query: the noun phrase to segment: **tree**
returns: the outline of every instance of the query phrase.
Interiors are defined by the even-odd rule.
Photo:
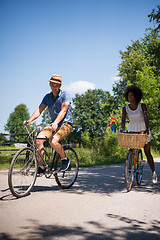
[[[3,142],[1,143],[6,142],[7,142],[7,138],[5,136],[1,135],[0,136],[0,142]],[[2,133],[1,132],[1,134],[2,134]]]
[[[159,147],[160,143],[159,137],[160,137],[159,121],[160,111],[160,38],[159,34],[155,34],[153,29],[148,29],[146,32],[145,37],[141,39],[134,42],[132,40],[132,45],[127,47],[127,50],[123,52],[121,50],[121,55],[122,61],[119,67],[119,74],[121,78],[119,82],[116,82],[113,86],[113,90],[116,103],[120,103],[118,107],[122,107],[125,103],[123,96],[123,94],[127,85],[135,84],[141,88],[144,94],[143,100],[146,104],[149,112],[150,125],[154,139],[154,146]]]
[[[5,130],[9,132],[10,133],[19,134],[23,134],[27,132],[23,126],[23,121],[30,118],[29,113],[27,108],[25,104],[21,104],[17,106],[16,106],[14,110],[10,115],[5,126]],[[26,141],[26,136],[11,136],[10,139],[12,141],[19,141],[21,142]]]
[[[50,124],[51,120],[50,114],[48,108],[48,107],[43,111],[42,118],[42,124],[47,124],[45,125]]]
[[[155,24],[159,25],[154,29],[156,33],[157,32],[160,30],[160,5],[158,5],[157,8],[158,8],[157,13],[154,8],[151,13],[151,14],[148,15],[150,23],[151,22],[153,22],[151,21],[155,22]]]
[[[114,100],[113,96],[111,96],[109,92],[101,90],[102,89],[96,89],[94,90],[89,90],[83,94],[82,95],[76,94],[74,99],[73,100],[74,107],[73,108],[74,129],[76,129],[76,132],[88,132],[92,140],[94,137],[99,138],[104,134],[106,126],[106,120],[109,116],[110,112],[114,109]]]
[[[151,67],[149,67],[137,72],[138,86],[142,89],[143,93],[143,101],[146,105],[148,110],[149,116],[150,127],[152,132],[153,138],[153,145],[157,148],[159,149],[160,147],[160,124],[159,126],[160,119],[159,121],[160,115],[160,88],[158,78],[156,77],[154,72],[153,72]]]
[[[113,86],[113,90],[115,99],[117,103],[121,103],[119,105],[120,108],[124,103],[123,93],[128,83],[129,84],[138,84],[137,72],[141,71],[141,72],[148,67],[151,68],[155,75],[159,83],[160,69],[160,37],[157,33],[156,37],[152,29],[146,31],[145,37],[139,40],[133,41],[131,46],[128,46],[124,52],[120,51],[122,61],[118,68],[119,72],[119,76],[121,77],[120,81],[116,82]]]

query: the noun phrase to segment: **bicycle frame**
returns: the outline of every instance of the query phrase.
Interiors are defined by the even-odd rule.
[[[30,133],[29,130],[26,125],[24,126],[26,127],[28,134],[28,143],[33,149],[35,155],[36,157],[36,152],[38,153],[40,157],[43,162],[45,167],[48,169],[49,166],[48,165],[45,159],[42,155],[40,151],[36,145],[36,139],[43,140],[49,141],[48,140],[50,139],[46,138],[37,138],[37,132],[39,127],[45,127],[48,125],[41,125],[35,126],[34,130]],[[52,162],[50,170],[53,169],[55,157],[56,157],[56,151],[54,151],[54,156],[53,154]],[[35,135],[34,137],[34,133],[36,133]],[[31,142],[30,140],[31,137]]]
[[[141,165],[140,169],[138,163],[143,160],[142,151],[141,149],[131,149],[128,151],[132,151],[133,155],[133,159],[131,168],[135,175],[137,172],[143,168]],[[139,158],[139,153],[140,155],[140,161]]]
[[[133,164],[132,162],[133,166],[132,165],[133,168],[131,169],[134,169],[134,173],[136,173],[140,170],[139,166],[137,169],[138,163],[141,159],[141,162],[143,160],[142,151],[141,149],[132,149],[133,153]],[[140,155],[140,160],[139,160],[138,156],[139,158],[139,153]],[[142,169],[142,166],[141,167]]]
[[[49,141],[49,139],[47,138],[37,138],[37,131],[39,127],[45,127],[49,125],[39,125],[35,126],[34,130],[30,133],[29,130],[26,125],[24,126],[26,127],[28,134],[28,143],[31,147],[32,146],[35,156],[37,157],[36,152],[38,153],[40,157],[43,162],[46,169],[46,173],[49,174],[53,174],[55,175],[59,170],[52,169],[54,168],[54,162],[56,158],[57,153],[54,149],[54,154],[52,156],[52,162],[50,168],[49,166],[45,159],[42,155],[40,151],[36,145],[36,139]],[[32,141],[32,144],[29,139],[30,137]],[[52,134],[54,135],[57,131],[56,131]],[[35,136],[34,137],[34,132],[36,132]],[[45,149],[44,150],[45,152]]]
[[[128,152],[126,160],[125,169],[125,182],[127,191],[130,191],[132,187],[132,185],[134,181],[134,177],[136,177],[137,183],[139,185],[141,184],[143,173],[143,164],[142,166],[141,161],[143,161],[142,150],[140,149],[130,149]]]

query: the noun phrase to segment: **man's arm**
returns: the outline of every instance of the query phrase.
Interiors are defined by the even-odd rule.
[[[39,117],[40,115],[46,107],[46,105],[42,104],[39,105],[39,106],[34,112],[28,121],[30,123]]]
[[[57,130],[58,126],[58,125],[65,116],[70,105],[70,102],[64,102],[63,104],[62,102],[61,109],[61,110],[58,115],[54,122],[50,125],[52,125],[52,130],[55,131]]]

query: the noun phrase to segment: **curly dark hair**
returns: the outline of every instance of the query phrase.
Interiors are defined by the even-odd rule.
[[[143,96],[142,90],[138,87],[134,85],[129,86],[127,87],[123,96],[125,97],[126,101],[128,101],[128,93],[131,92],[133,93],[136,101],[138,104],[140,102]]]

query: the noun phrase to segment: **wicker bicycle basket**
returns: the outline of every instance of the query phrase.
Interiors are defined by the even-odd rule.
[[[119,132],[118,135],[118,140],[121,147],[128,148],[143,148],[147,140],[147,134],[132,134]]]

